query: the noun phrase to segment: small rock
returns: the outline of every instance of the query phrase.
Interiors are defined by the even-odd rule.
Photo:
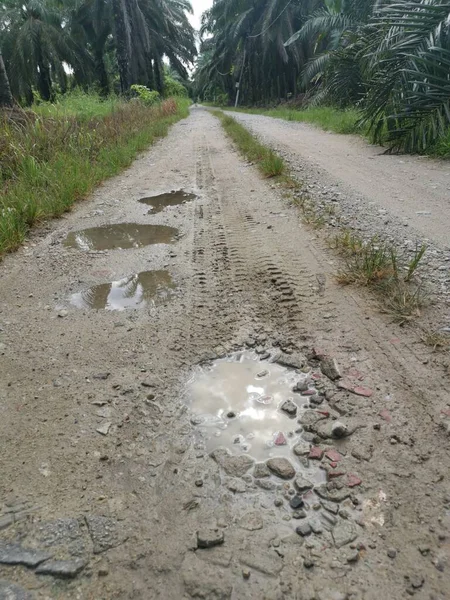
[[[207,528],[197,531],[197,547],[200,548],[205,549],[220,545],[224,543],[224,532],[218,529]]]
[[[234,411],[230,411],[227,413],[227,417],[231,419],[236,417],[236,413]]]
[[[291,498],[289,503],[291,507],[291,508],[296,509],[300,508],[304,506],[304,502],[302,498],[300,496],[296,495]]]
[[[256,479],[255,484],[262,489],[269,491],[273,491],[273,490],[277,489],[278,486],[272,481],[268,479]]]
[[[362,480],[360,478],[353,474],[348,474],[347,477],[347,483],[348,487],[352,488],[358,486],[362,483]]]
[[[220,465],[229,476],[236,477],[241,477],[254,465],[254,460],[247,455],[233,456],[229,450],[222,448],[218,448],[212,452],[210,456]]]
[[[285,480],[292,479],[295,475],[295,470],[291,463],[285,458],[279,457],[269,459],[266,463],[267,466],[271,472],[280,478]]]
[[[297,510],[293,512],[292,517],[294,519],[302,519],[306,518],[306,512],[302,510]]]
[[[304,456],[309,454],[310,452],[310,444],[303,442],[298,442],[293,448],[293,452],[298,456]]]
[[[303,566],[308,569],[310,569],[314,567],[315,565],[314,561],[310,558],[305,558],[303,562]]]
[[[342,455],[337,451],[333,449],[331,449],[325,453],[325,456],[331,461],[335,463],[336,463],[342,460]]]
[[[274,441],[274,444],[277,446],[282,446],[287,444],[287,442],[286,438],[282,432],[279,432],[276,437]]]
[[[104,372],[100,373],[93,375],[93,379],[102,380],[106,380],[110,376],[110,372]]]
[[[75,559],[73,560],[60,560],[48,561],[38,566],[35,572],[38,574],[47,575],[64,578],[74,578],[87,564],[84,559]]]
[[[337,421],[332,425],[331,429],[331,433],[333,437],[338,438],[342,438],[346,436],[348,432],[348,426],[343,423],[339,421]]]
[[[301,536],[305,537],[310,535],[312,531],[310,524],[308,522],[304,522],[297,526],[296,529],[296,533]]]
[[[323,527],[321,522],[316,518],[314,518],[309,520],[309,524],[314,534],[321,534],[323,531]]]
[[[46,560],[50,559],[52,555],[47,552],[34,549],[30,549],[24,548],[17,544],[0,544],[0,563],[10,565],[22,565],[33,568]]]
[[[68,310],[64,309],[58,312],[58,317],[60,318],[64,318],[68,316]]]
[[[202,487],[204,483],[202,479],[197,479],[195,482],[195,486],[198,487]]]
[[[301,493],[303,493],[313,488],[314,484],[309,481],[301,476],[298,476],[294,481],[294,485],[297,490]]]
[[[338,514],[339,510],[339,505],[336,504],[332,502],[329,502],[325,500],[321,500],[321,504],[325,510],[335,515]]]
[[[287,399],[281,406],[281,410],[287,414],[292,418],[293,418],[297,415],[297,411],[298,409],[296,404],[290,399]]]
[[[350,522],[342,522],[335,527],[332,532],[333,539],[336,547],[339,548],[352,542],[357,538],[357,533],[354,525]]]
[[[387,552],[387,556],[392,559],[395,559],[397,555],[397,550],[394,548],[389,548]]]
[[[358,561],[360,556],[358,550],[354,550],[354,551],[347,555],[347,562],[350,563],[354,563]]]
[[[411,584],[414,589],[418,589],[422,587],[424,583],[425,579],[421,575],[415,574],[409,577],[409,579]]]
[[[109,569],[105,567],[100,567],[98,571],[98,575],[101,577],[105,577],[105,576],[109,575]]]
[[[234,493],[244,493],[246,490],[246,485],[244,481],[240,478],[233,478],[229,480],[227,484],[227,488]]]
[[[263,521],[261,516],[259,512],[255,511],[249,511],[243,515],[239,521],[240,527],[249,531],[254,531],[259,530],[263,528]]]
[[[310,459],[321,460],[323,456],[324,452],[320,447],[312,447],[310,450],[309,456],[308,456]]]
[[[335,359],[330,357],[322,360],[320,364],[320,368],[322,373],[331,380],[334,381],[341,377],[340,371],[337,363]]]
[[[112,424],[111,422],[105,422],[99,427],[95,430],[99,433],[106,436],[107,435]]]
[[[299,382],[294,386],[293,391],[302,393],[303,392],[307,391],[309,389],[309,385],[307,382],[303,381],[301,382]]]
[[[249,579],[251,575],[251,571],[248,569],[244,568],[243,570],[242,568],[242,575],[245,580],[247,580]]]
[[[270,476],[270,471],[265,463],[256,463],[253,472],[253,476],[257,479],[265,478]]]
[[[283,504],[283,500],[280,498],[276,498],[274,501],[274,505],[277,507],[281,507]]]

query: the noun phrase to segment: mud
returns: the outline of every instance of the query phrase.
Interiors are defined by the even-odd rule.
[[[173,190],[173,191],[155,196],[146,197],[139,200],[139,202],[150,206],[149,214],[156,214],[164,210],[169,207],[179,206],[195,199],[196,195],[192,193],[188,193],[183,190]]]
[[[118,249],[140,248],[152,244],[170,244],[174,243],[178,231],[174,228],[158,225],[145,225],[134,223],[120,223],[122,224],[106,225],[69,233],[64,241],[65,246],[87,251],[95,250],[100,251]]]
[[[70,295],[70,304],[82,309],[104,309],[112,311],[118,311],[135,308],[145,308],[149,303],[158,304],[166,300],[175,287],[169,273],[165,271],[149,271],[131,275],[117,281],[100,284],[79,292]]]
[[[417,344],[408,327],[400,328],[376,310],[363,291],[340,287],[335,283],[336,260],[272,184],[239,157],[215,118],[202,109],[196,110],[121,175],[107,182],[68,215],[35,232],[21,250],[0,264],[0,473],[0,592],[43,600],[191,600],[380,600],[447,600],[450,563],[450,407],[448,374],[436,364],[433,351]],[[218,365],[211,373],[218,373],[225,359],[244,349],[261,357],[276,350],[278,366],[295,371],[298,380],[311,370],[320,403],[303,411],[300,393],[296,400],[299,414],[287,424],[287,447],[295,424],[304,443],[292,453],[256,462],[250,454],[227,445],[209,452],[186,398],[186,384],[202,365]],[[149,223],[138,200],[156,190],[191,189],[198,198],[150,217],[159,225],[180,231],[176,243],[137,247],[111,252],[76,252],[61,243],[68,233],[122,222]],[[167,270],[178,286],[170,301],[126,311],[59,309],[70,295],[129,273]],[[310,492],[305,470],[327,478]],[[54,555],[36,568],[27,565],[35,552]],[[258,411],[274,410],[276,403],[258,404]],[[224,410],[235,403],[216,396]],[[202,406],[212,406],[202,394]],[[249,381],[239,372],[237,382]]]

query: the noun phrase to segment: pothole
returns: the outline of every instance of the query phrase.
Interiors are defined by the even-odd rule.
[[[175,287],[168,271],[146,271],[131,275],[119,280],[94,286],[70,296],[70,304],[82,309],[104,309],[112,311],[121,311],[127,309],[142,309],[150,303],[159,304],[168,299]]]
[[[196,424],[208,451],[224,446],[234,454],[247,453],[260,462],[275,456],[293,457],[293,449],[302,441],[302,430],[298,422],[299,417],[309,408],[308,398],[318,393],[309,373],[300,373],[276,363],[260,359],[256,353],[247,351],[236,353],[207,365],[198,367],[188,384],[187,397],[194,415],[192,421]],[[304,395],[292,392],[294,388],[303,390]]]
[[[169,206],[177,206],[193,200],[198,196],[192,193],[188,193],[183,190],[172,190],[174,191],[150,197],[146,197],[139,200],[139,202],[150,206],[151,207],[149,211],[150,214],[156,214],[162,211]]]
[[[69,233],[64,242],[64,246],[85,250],[100,250],[121,249],[138,248],[154,244],[171,244],[175,242],[178,229],[166,226],[145,224],[127,223],[106,225]]]

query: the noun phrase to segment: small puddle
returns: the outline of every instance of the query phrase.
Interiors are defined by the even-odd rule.
[[[172,190],[174,191],[150,197],[146,197],[139,200],[139,202],[151,206],[150,214],[156,214],[162,211],[167,207],[181,205],[196,198],[196,195],[192,193],[188,193],[183,190]]]
[[[297,383],[308,381],[309,376],[268,361],[263,361],[253,352],[240,352],[206,366],[198,367],[187,386],[187,399],[194,416],[192,420],[198,427],[204,437],[208,453],[222,445],[228,448],[235,454],[248,453],[258,460],[265,460],[273,456],[284,456],[292,458],[292,447],[302,441],[298,419],[308,406],[308,398],[293,392],[293,388]],[[293,419],[280,408],[289,399],[297,408],[297,415]]]
[[[139,248],[153,244],[171,244],[175,242],[175,238],[178,232],[178,229],[166,226],[145,224],[127,223],[106,225],[69,233],[64,242],[64,246],[85,250],[103,250],[118,249]]]
[[[82,309],[104,309],[112,311],[120,311],[133,308],[143,308],[150,303],[159,304],[166,300],[175,287],[169,273],[165,271],[146,271],[126,277],[120,280],[95,286],[74,294],[70,298],[70,304]]]

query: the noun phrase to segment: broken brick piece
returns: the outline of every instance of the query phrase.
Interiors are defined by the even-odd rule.
[[[282,432],[279,432],[276,438],[275,439],[274,444],[278,446],[286,445],[287,443],[287,442],[286,438]]]
[[[389,423],[391,422],[392,418],[388,410],[386,409],[382,409],[379,414],[380,417]]]
[[[346,474],[346,472],[342,470],[337,470],[335,471],[328,471],[327,476],[328,474],[328,479],[333,479],[339,477],[340,477]]]
[[[450,417],[450,408],[446,408],[441,410],[441,414],[446,415],[444,416]]]
[[[373,396],[373,392],[374,391],[369,388],[362,386],[358,386],[353,389],[354,393],[360,396],[369,397]]]
[[[321,460],[323,456],[324,452],[320,447],[312,447],[310,451],[309,458],[312,459],[316,459]]]
[[[347,477],[347,485],[352,488],[356,486],[359,486],[362,482],[362,480],[354,474],[348,474]]]
[[[325,453],[325,455],[330,461],[338,463],[341,459],[342,461],[342,456],[337,450],[333,449],[331,449]]]

